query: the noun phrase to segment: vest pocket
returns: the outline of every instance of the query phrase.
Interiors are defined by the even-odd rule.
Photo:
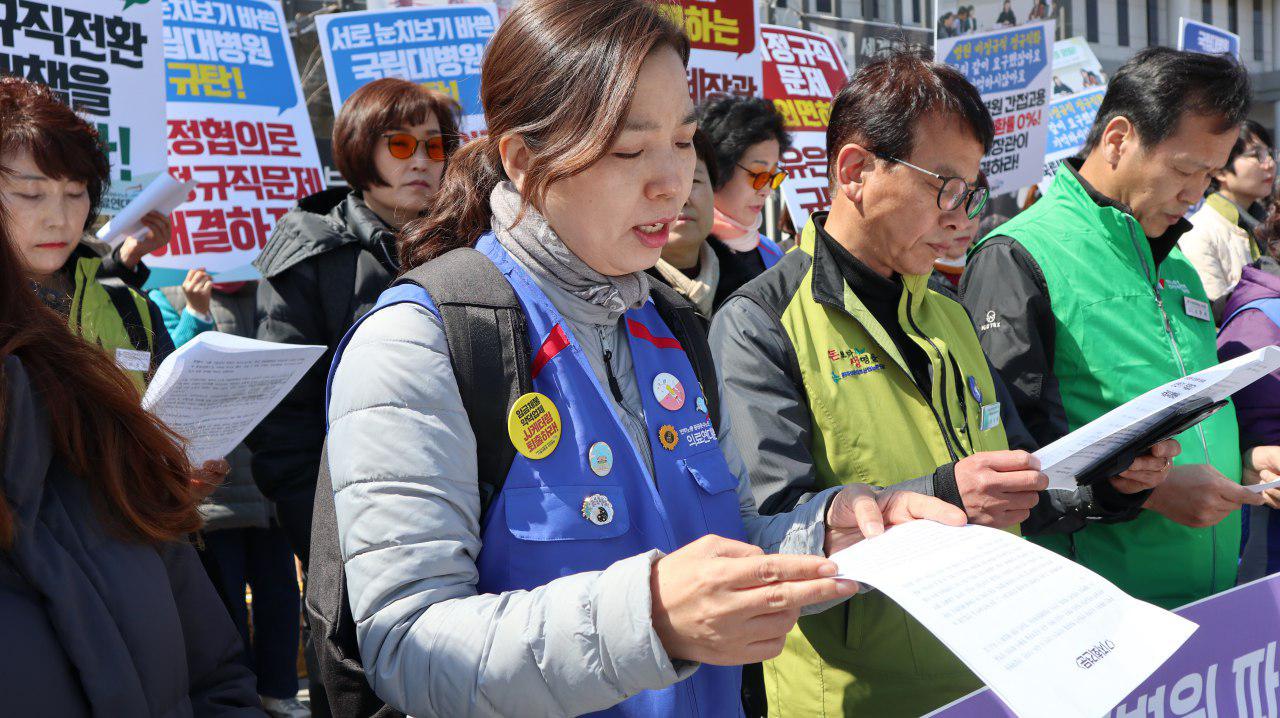
[[[544,542],[609,539],[625,534],[630,527],[626,498],[621,487],[596,485],[568,485],[522,488],[509,488],[504,491],[505,513],[508,529],[514,537],[525,541]],[[600,525],[583,517],[583,502],[595,494],[605,496],[614,510],[610,521]]]
[[[738,481],[729,470],[722,453],[718,448],[706,451],[678,460],[678,464],[707,494],[717,494],[737,487]]]
[[[699,498],[704,521],[704,533],[737,540],[745,540],[745,532],[740,515],[737,492],[738,480],[729,469],[722,453],[717,444],[714,448],[678,460],[677,465],[700,487]]]

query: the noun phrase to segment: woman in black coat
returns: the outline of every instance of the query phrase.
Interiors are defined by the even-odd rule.
[[[193,473],[173,432],[141,408],[137,388],[106,354],[69,332],[64,319],[42,304],[22,276],[20,260],[0,225],[0,472],[0,679],[0,716],[117,717],[262,716],[251,673],[238,660],[240,639],[186,537],[201,525],[196,507],[209,488]]]

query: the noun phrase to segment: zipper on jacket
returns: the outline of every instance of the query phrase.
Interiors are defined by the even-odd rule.
[[[926,402],[930,407],[941,431],[950,456],[953,462],[959,461],[961,457],[958,453],[963,453],[962,445],[952,428],[947,397],[947,384],[946,377],[947,373],[945,367],[939,372],[941,384],[940,389],[945,417],[945,423],[935,407],[931,396],[925,396]],[[904,289],[904,293],[907,299],[906,312],[909,324],[916,334],[924,339],[939,357],[940,364],[945,363],[945,358],[934,342],[924,334],[915,323],[911,307],[911,294]]]
[[[1186,377],[1188,374],[1179,349],[1170,320],[1164,305],[1158,278],[1153,278],[1151,270],[1148,266],[1135,237],[1132,218],[1126,217],[1126,225],[1132,243],[1142,264],[1145,276],[1152,289],[1161,317],[1164,329],[1182,377]],[[1209,579],[1209,593],[1213,593],[1214,582],[1216,577],[1217,553],[1216,525],[1211,527],[1211,571]],[[1202,423],[1197,425],[1195,429],[1200,439],[1206,463],[1211,460]]]
[[[612,356],[612,351],[606,348],[603,352],[603,356],[608,384],[615,400],[621,405],[625,406],[622,392],[613,370],[611,362]]]

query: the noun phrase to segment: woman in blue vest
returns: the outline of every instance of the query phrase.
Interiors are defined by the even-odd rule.
[[[490,135],[465,144],[454,156],[427,218],[407,229],[401,248],[402,265],[410,269],[459,247],[473,245],[498,267],[518,296],[530,342],[532,389],[510,409],[509,438],[518,452],[487,512],[481,515],[475,435],[464,407],[439,313],[428,294],[405,284],[391,290],[348,336],[333,368],[329,409],[328,462],[346,585],[364,670],[375,693],[393,707],[416,716],[510,715],[739,716],[740,665],[776,655],[803,607],[842,600],[855,591],[822,556],[903,520],[920,517],[963,523],[960,511],[931,498],[848,487],[814,495],[792,514],[759,518],[745,483],[728,473],[693,366],[650,300],[646,269],[654,265],[692,185],[694,116],[685,81],[687,38],[646,0],[526,0],[500,25],[485,54],[481,91]]]
[[[725,96],[705,101],[698,109],[699,126],[714,145],[718,174],[715,183],[715,218],[709,243],[721,262],[721,279],[716,294],[716,307],[741,286],[780,260],[783,252],[775,242],[760,232],[765,204],[773,191],[779,188],[787,174],[778,167],[782,154],[791,146],[791,139],[785,128],[785,121],[770,101],[756,97]]]

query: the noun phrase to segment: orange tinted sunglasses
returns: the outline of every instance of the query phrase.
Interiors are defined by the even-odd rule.
[[[428,159],[435,161],[444,161],[446,158],[444,140],[443,136],[435,135],[422,140],[407,133],[389,133],[382,136],[386,139],[389,152],[396,159],[409,159],[417,152],[419,145],[425,145]]]
[[[771,185],[771,189],[777,189],[787,177],[787,172],[780,170],[773,172],[765,171],[755,172],[739,164],[737,164],[751,179],[752,186],[754,190],[761,190],[767,185]]]

